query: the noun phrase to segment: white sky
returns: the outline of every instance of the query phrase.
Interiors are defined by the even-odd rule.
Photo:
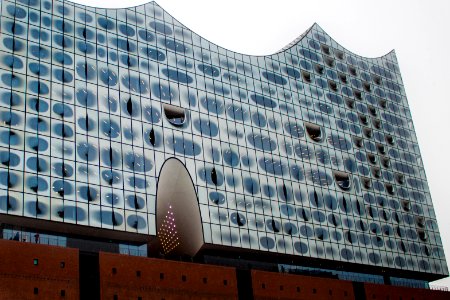
[[[380,57],[395,48],[399,63],[423,159],[447,259],[450,259],[450,188],[450,141],[450,99],[446,93],[450,85],[450,1],[390,0],[363,1],[353,0],[312,0],[308,1],[296,0],[259,1],[241,0],[216,1],[194,0],[160,0],[156,2],[181,23],[208,40],[228,49],[246,54],[270,54],[281,49],[305,31],[316,22],[341,45],[354,53],[368,57]],[[75,2],[92,6],[105,7],[124,7],[145,4],[147,0],[111,0],[107,1],[75,0]],[[450,286],[450,277],[433,283],[437,285]]]

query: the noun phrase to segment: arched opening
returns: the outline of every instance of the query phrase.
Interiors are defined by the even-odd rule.
[[[159,176],[156,199],[156,216],[157,236],[160,246],[160,251],[166,255],[181,255],[194,256],[202,246],[204,242],[200,212],[198,201],[194,185],[189,173],[181,161],[175,158],[170,158],[164,163]]]
[[[312,140],[319,143],[324,141],[325,139],[325,133],[322,127],[318,125],[312,123],[306,122],[304,122],[305,128],[308,135]]]
[[[181,127],[185,124],[186,118],[186,114],[185,109],[175,106],[167,104],[163,104],[163,109],[166,117],[170,124],[171,124],[177,127]]]

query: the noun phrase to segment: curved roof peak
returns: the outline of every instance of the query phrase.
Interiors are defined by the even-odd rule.
[[[321,36],[325,37],[324,44],[344,50],[348,53],[358,57],[369,59],[374,59],[388,56],[393,55],[395,58],[395,52],[396,51],[392,50],[383,55],[376,57],[368,57],[361,55],[349,50],[336,41],[316,22],[310,27],[291,42],[276,52],[264,55],[254,55],[243,53],[229,49],[210,41],[204,37],[198,34],[185,25],[179,21],[174,17],[155,1],[151,1],[147,4],[153,3],[152,4],[158,7],[167,15],[173,18],[173,20],[177,22],[184,27],[202,38],[212,44],[230,51],[244,55],[251,56],[267,57],[284,52],[289,49],[300,44],[303,39],[309,35],[310,35],[310,38],[320,39],[320,35]]]
[[[352,55],[362,58],[371,59],[375,59],[390,56],[395,59],[395,51],[392,50],[383,55],[376,57],[366,57],[349,50],[336,41],[317,23],[315,23],[291,42],[279,50],[273,53],[262,55],[253,55],[232,50],[210,41],[206,38],[198,34],[182,23],[155,1],[147,1],[141,0],[143,3],[134,6],[114,8],[104,7],[100,7],[110,10],[134,9],[138,10],[140,6],[144,8],[148,5],[153,5],[161,10],[161,12],[155,12],[155,16],[160,14],[172,18],[176,23],[200,37],[204,40],[211,44],[229,51],[232,52],[247,56],[268,57],[282,53],[292,48],[301,44],[302,40],[306,37],[310,38],[337,49],[342,50]],[[82,3],[86,0],[79,0],[76,2],[81,5],[90,6]],[[64,0],[68,2],[73,2],[73,0]]]
[[[348,53],[352,55],[368,59],[374,59],[391,55],[395,56],[395,50],[393,49],[385,54],[378,57],[366,57],[349,50],[336,41],[324,30],[322,28],[319,24],[315,22],[315,23],[299,36],[290,43],[275,53],[281,53],[295,46],[301,42],[304,37],[309,36],[314,39],[319,41],[319,42],[329,46],[335,47],[341,50],[345,50]]]

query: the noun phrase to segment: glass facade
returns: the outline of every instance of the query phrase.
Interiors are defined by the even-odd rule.
[[[233,52],[213,44],[194,33],[174,19],[154,2],[128,9],[99,9],[62,1],[30,0],[1,0],[0,35],[0,212],[4,214],[156,236],[156,198],[158,177],[165,160],[177,157],[189,172],[198,197],[204,243],[280,253],[284,254],[446,275],[448,271],[420,153],[395,53],[376,58],[366,58],[353,54],[338,44],[316,24],[295,41],[277,53],[266,56],[250,56]]]

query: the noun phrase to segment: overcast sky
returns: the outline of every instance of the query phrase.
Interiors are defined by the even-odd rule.
[[[450,85],[450,1],[388,0],[366,1],[348,0],[317,0],[303,1],[299,0],[255,1],[236,0],[220,1],[157,0],[156,2],[181,23],[208,40],[228,49],[245,54],[271,54],[288,44],[316,22],[332,37],[343,46],[354,53],[368,57],[379,57],[395,49],[399,63],[423,159],[447,259],[450,257],[450,99],[448,92]],[[92,6],[107,7],[122,7],[138,5],[148,2],[144,0],[111,0],[105,1],[83,0],[75,0],[75,2]],[[450,278],[434,282],[434,284],[450,286]]]

